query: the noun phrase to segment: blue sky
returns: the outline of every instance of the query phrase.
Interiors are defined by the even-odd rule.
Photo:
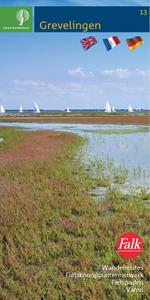
[[[121,44],[108,52],[105,49],[102,39],[111,36],[113,33],[95,33],[98,43],[92,48],[86,52],[83,51],[80,42],[80,38],[88,36],[90,34],[78,33],[0,33],[1,46],[0,51],[0,104],[2,104],[7,108],[18,108],[21,102],[25,108],[32,108],[36,100],[41,108],[56,109],[63,109],[68,106],[71,108],[103,108],[105,101],[109,101],[111,105],[117,108],[127,108],[130,102],[135,109],[141,107],[146,108],[149,106],[149,94],[148,85],[150,73],[148,41],[148,33],[115,33],[121,40]],[[141,34],[145,43],[132,52],[128,49],[125,39]],[[99,1],[93,0],[92,3],[99,4],[111,2],[117,4],[117,2],[135,4],[140,4],[140,2],[147,4],[145,0],[139,1]],[[30,1],[30,5],[34,4],[39,5],[39,2],[45,5],[55,3],[53,1]],[[82,4],[83,1],[55,1],[62,4],[74,3],[72,4]],[[18,5],[19,1],[6,1],[5,4],[13,4]],[[22,0],[21,5],[29,3]],[[4,1],[0,1],[1,6]]]
[[[66,5],[88,5],[86,6],[90,5],[92,6],[96,5],[102,6],[100,5],[122,6],[126,5],[129,6],[133,6],[142,5],[140,6],[148,5],[150,4],[149,0],[29,0],[0,0],[0,5],[6,6],[9,5],[33,5],[35,6],[56,5],[54,6],[61,5],[61,6]]]

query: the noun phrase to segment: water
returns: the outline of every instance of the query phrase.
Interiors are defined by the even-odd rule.
[[[30,114],[35,114],[35,110],[33,109],[23,109],[23,111],[24,112],[20,113],[19,109],[6,109],[6,113],[3,115],[8,114],[17,114],[21,115]],[[103,109],[74,109],[70,108],[71,112],[74,113],[96,113],[94,112],[100,113],[104,113],[105,110]],[[63,113],[66,112],[62,109],[63,110],[58,109],[56,110],[40,109],[40,111],[42,114],[55,113]],[[137,113],[149,113],[150,111],[149,109],[134,109],[134,112]],[[128,111],[128,109],[116,109],[116,112],[123,113],[127,113]]]
[[[96,130],[110,130],[114,129],[118,130],[131,129],[139,129],[147,126],[133,125],[122,125],[100,124],[74,124],[52,123],[0,123],[0,126],[15,126],[30,130],[45,130],[62,131],[71,132],[87,138],[87,142],[83,149],[84,154],[83,157],[84,162],[87,162],[92,159],[103,159],[103,161],[113,161],[115,166],[117,167],[121,165],[126,168],[127,168],[129,172],[128,177],[127,183],[121,187],[126,189],[128,185],[137,186],[149,186],[149,181],[150,175],[149,171],[150,159],[150,132],[144,132],[122,133],[117,134],[111,133],[107,134],[94,132]]]
[[[140,133],[114,134],[91,134],[93,133],[88,134],[88,145],[86,145],[86,150],[89,157],[99,158],[99,159],[103,158],[103,160],[113,160],[118,168],[120,164],[129,170],[129,178],[132,182],[136,183],[137,180],[141,185],[144,180],[148,185],[149,175],[149,166],[150,161],[149,157],[150,143],[150,133],[144,133],[138,132]]]

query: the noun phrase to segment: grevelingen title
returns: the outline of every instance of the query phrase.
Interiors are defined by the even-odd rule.
[[[97,31],[101,30],[101,23],[99,22],[94,23],[92,22],[86,22],[82,23],[74,21],[75,20],[71,21],[71,20],[67,22],[49,22],[42,20],[39,24],[40,29],[43,31],[79,31],[84,32],[93,31]]]

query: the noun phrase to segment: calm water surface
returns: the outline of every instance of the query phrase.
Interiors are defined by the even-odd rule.
[[[87,142],[83,149],[84,154],[83,159],[88,162],[91,159],[102,159],[105,161],[110,160],[114,161],[114,165],[117,166],[122,165],[128,169],[129,173],[128,180],[127,184],[133,185],[144,186],[149,186],[150,172],[149,174],[150,158],[150,132],[123,133],[116,134],[112,133],[107,134],[99,132],[99,133],[93,131],[98,130],[108,130],[115,129],[119,130],[130,129],[135,129],[147,126],[133,125],[122,125],[100,124],[74,124],[52,123],[42,123],[44,124],[36,123],[0,123],[0,126],[12,126],[21,127],[30,130],[43,130],[64,131],[71,132],[87,138]],[[90,132],[86,132],[87,129]]]

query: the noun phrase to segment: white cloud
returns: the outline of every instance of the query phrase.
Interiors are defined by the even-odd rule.
[[[148,70],[136,69],[135,72],[137,75],[145,76],[149,76],[150,74],[150,70]]]
[[[56,84],[49,82],[37,80],[20,80],[16,79],[15,81],[14,79],[14,83],[16,87],[16,90],[21,91],[23,90],[21,89],[33,89],[37,91],[50,92],[56,92],[60,91],[60,86]]]
[[[88,70],[84,70],[84,69],[80,67],[76,67],[78,68],[68,70],[68,74],[72,76],[83,78],[89,78],[94,77],[94,73],[92,71]]]
[[[16,80],[18,79],[14,80],[15,90],[12,92],[19,92],[32,93],[40,95],[48,95],[55,94],[62,95],[67,94],[65,95],[71,94],[82,95],[86,95],[91,93],[96,95],[100,95],[103,93],[103,89],[99,87],[99,84],[93,83],[95,84],[89,83],[86,82],[88,81],[80,82],[58,83],[54,83],[45,81],[27,80]]]
[[[68,83],[70,84],[65,84],[64,87],[66,90],[73,92],[80,92],[82,89],[82,87],[80,83]]]
[[[125,68],[120,68],[116,69],[113,69],[105,70],[101,73],[104,75],[109,76],[113,76],[119,78],[127,78],[133,75],[136,76],[143,76],[145,77],[149,75],[150,74],[150,70],[146,70],[138,69],[132,70]]]
[[[14,84],[17,86],[26,86],[30,87],[28,86],[32,87],[36,87],[40,85],[41,86],[42,84],[42,86],[46,84],[42,81],[28,80],[16,80],[18,79],[14,80]]]
[[[131,72],[127,69],[113,69],[109,70],[104,70],[102,73],[105,75],[109,76],[113,76],[121,78],[125,78],[129,77],[130,73]]]

